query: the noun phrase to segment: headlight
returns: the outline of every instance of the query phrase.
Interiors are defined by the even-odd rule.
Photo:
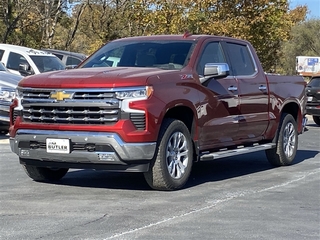
[[[16,95],[15,93],[15,89],[12,88],[0,87],[0,100],[10,102],[14,99]]]
[[[134,100],[134,99],[138,100],[146,99],[152,94],[153,90],[154,89],[150,86],[143,86],[145,87],[127,88],[123,89],[125,90],[117,91],[116,94],[116,98],[123,100],[126,99],[130,99]]]
[[[121,103],[121,110],[125,112],[132,113],[144,113],[144,111],[143,110],[133,109],[130,108],[130,103],[134,101],[138,101],[148,99],[151,95],[153,91],[153,87],[149,86],[145,86],[143,87],[139,87],[125,88],[117,91],[116,94],[116,98],[122,100]]]

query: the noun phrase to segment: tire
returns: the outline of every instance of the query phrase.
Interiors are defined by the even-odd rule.
[[[320,125],[320,116],[313,116],[313,120],[319,127]]]
[[[57,181],[61,179],[61,178],[65,176],[69,169],[68,168],[50,169],[52,168],[39,167],[27,165],[23,165],[23,168],[27,175],[31,178],[36,181],[44,182],[49,181]]]
[[[160,131],[156,153],[154,159],[152,160],[150,168],[148,172],[144,173],[145,178],[150,187],[157,190],[176,190],[182,188],[188,180],[192,168],[193,158],[193,145],[189,131],[185,124],[181,121],[173,119],[164,119],[164,121]]]
[[[284,166],[291,165],[295,157],[298,146],[298,135],[297,124],[295,120],[292,115],[288,114],[283,114],[280,123],[277,133],[273,142],[276,143],[276,148],[266,150],[266,155],[269,162],[271,164],[274,166]]]

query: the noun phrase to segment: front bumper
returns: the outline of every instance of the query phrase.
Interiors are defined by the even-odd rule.
[[[10,105],[11,103],[3,101],[0,101],[0,121],[1,123],[9,125],[10,120],[9,117]]]
[[[306,109],[306,114],[312,115],[315,116],[320,116],[320,105],[316,106],[310,106],[310,105],[308,106],[307,104]]]
[[[6,133],[9,129],[10,123],[9,113],[10,109],[10,105],[11,103],[3,101],[0,101],[0,131],[5,131]]]
[[[18,130],[14,138],[10,138],[10,144],[11,150],[19,156],[21,161],[28,160],[32,161],[32,165],[39,165],[49,167],[56,167],[60,165],[65,167],[80,168],[97,168],[94,166],[100,166],[99,168],[108,170],[108,165],[112,165],[111,169],[117,171],[117,165],[119,170],[128,169],[126,166],[138,164],[144,164],[145,167],[134,170],[138,172],[147,171],[148,164],[153,157],[155,152],[156,146],[156,142],[140,143],[129,143],[123,142],[121,138],[115,133],[86,132],[74,131],[61,131],[39,130],[28,130]],[[68,139],[70,143],[70,153],[48,153],[46,147],[46,138],[61,139]]]

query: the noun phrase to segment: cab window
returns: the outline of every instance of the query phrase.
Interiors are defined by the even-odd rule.
[[[10,69],[14,70],[19,71],[19,65],[21,64],[25,64],[29,62],[21,55],[13,52],[10,52],[9,55],[7,64],[7,68]]]
[[[208,44],[207,44],[202,53],[199,61],[197,65],[197,71],[200,76],[203,76],[205,64],[210,63],[226,63],[226,62],[221,46],[219,42],[212,42]]]

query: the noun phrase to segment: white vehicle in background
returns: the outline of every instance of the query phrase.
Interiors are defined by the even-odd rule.
[[[60,59],[54,55],[45,51],[38,50],[20,46],[7,44],[0,44],[0,60],[10,72],[24,76],[26,76],[46,72],[58,70],[64,70],[66,67]]]
[[[10,120],[9,117],[10,106],[15,96],[16,87],[18,83],[23,77],[20,75],[14,74],[10,72],[4,67],[2,63],[0,63],[0,134],[5,134],[8,132]]]

